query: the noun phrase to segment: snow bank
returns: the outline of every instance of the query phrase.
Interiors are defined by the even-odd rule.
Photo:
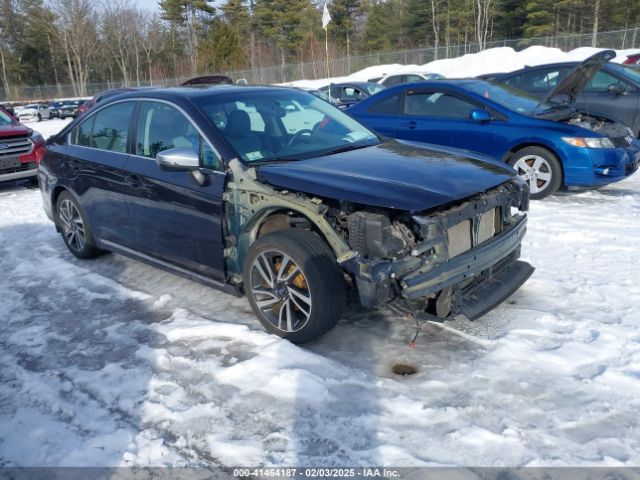
[[[362,81],[387,75],[408,72],[439,73],[448,78],[458,78],[473,77],[484,74],[509,72],[528,66],[567,61],[580,61],[599,51],[606,50],[602,48],[581,47],[566,53],[559,49],[540,46],[531,46],[521,51],[517,51],[510,47],[501,47],[489,49],[477,53],[464,55],[460,57],[433,61],[423,65],[410,65],[392,64],[369,67],[345,77],[335,77],[330,79],[331,84],[349,81]],[[319,88],[330,83],[326,78],[317,80],[301,80],[285,84],[304,88]],[[626,50],[616,50],[617,55],[613,61],[622,63],[630,53],[640,53],[640,49],[628,49]]]

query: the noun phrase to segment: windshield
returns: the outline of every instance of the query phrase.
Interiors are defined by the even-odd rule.
[[[11,125],[13,122],[12,118],[6,113],[4,111],[0,110],[0,125],[4,126],[7,125]]]
[[[628,78],[636,83],[640,84],[640,70],[617,64],[609,63],[609,67],[612,71],[621,75]]]
[[[546,103],[524,91],[503,84],[486,82],[479,82],[475,83],[469,83],[464,86],[470,90],[504,107],[522,114],[534,114],[542,110],[554,108],[553,105]]]
[[[284,89],[277,91],[257,91],[219,95],[198,99],[197,105],[214,124],[244,162],[258,162],[295,160],[324,155],[340,150],[358,148],[380,143],[378,137],[356,121],[325,101],[311,94],[293,90]]]
[[[31,104],[27,105],[23,108],[33,109],[37,109],[38,107],[38,105],[36,104]]]

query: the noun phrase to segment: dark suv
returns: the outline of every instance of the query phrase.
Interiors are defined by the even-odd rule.
[[[314,339],[333,327],[342,315],[348,287],[356,289],[360,303],[370,308],[386,305],[439,321],[460,313],[473,320],[505,299],[527,279],[533,269],[518,259],[525,230],[528,188],[509,166],[478,156],[464,156],[457,150],[432,150],[405,142],[385,141],[328,103],[300,90],[272,87],[221,86],[205,89],[181,88],[132,92],[104,100],[49,141],[39,173],[44,206],[73,255],[88,259],[108,249],[201,281],[232,294],[246,294],[257,317],[267,330],[298,343]]]

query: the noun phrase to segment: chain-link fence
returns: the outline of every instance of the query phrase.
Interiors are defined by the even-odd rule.
[[[330,76],[344,76],[371,66],[386,64],[414,64],[421,65],[437,59],[454,58],[465,54],[478,52],[482,48],[476,43],[453,45],[370,54],[330,59]],[[218,73],[224,73],[237,80],[243,78],[249,83],[265,84],[280,83],[303,79],[318,79],[326,77],[326,63],[322,60],[316,62],[288,64],[287,65]],[[535,45],[559,48],[565,52],[579,47],[589,47],[594,45],[593,34],[575,34],[522,39],[509,39],[487,42],[484,48],[509,47],[519,50]],[[69,98],[74,96],[74,91],[71,85],[44,85],[36,86],[12,87],[8,96],[0,86],[0,99],[7,99],[25,101],[40,99]],[[640,27],[614,31],[601,32],[596,35],[595,47],[619,49],[640,48]],[[123,86],[121,82],[88,83],[87,92],[90,96],[102,91]],[[146,80],[134,86],[170,86],[179,84],[187,78],[177,78],[151,83]]]

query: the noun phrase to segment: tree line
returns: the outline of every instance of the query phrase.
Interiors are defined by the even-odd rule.
[[[85,95],[89,83],[108,82],[113,85],[157,84],[202,73],[225,72],[324,60],[325,40],[321,17],[324,0],[225,0],[214,5],[203,0],[160,0],[156,13],[140,9],[133,0],[0,0],[0,85],[6,96],[13,86],[71,84],[76,95]],[[332,19],[328,27],[331,55],[336,57],[414,48],[476,43],[482,46],[494,39],[542,37],[630,28],[640,25],[640,0],[329,0],[328,6]]]

